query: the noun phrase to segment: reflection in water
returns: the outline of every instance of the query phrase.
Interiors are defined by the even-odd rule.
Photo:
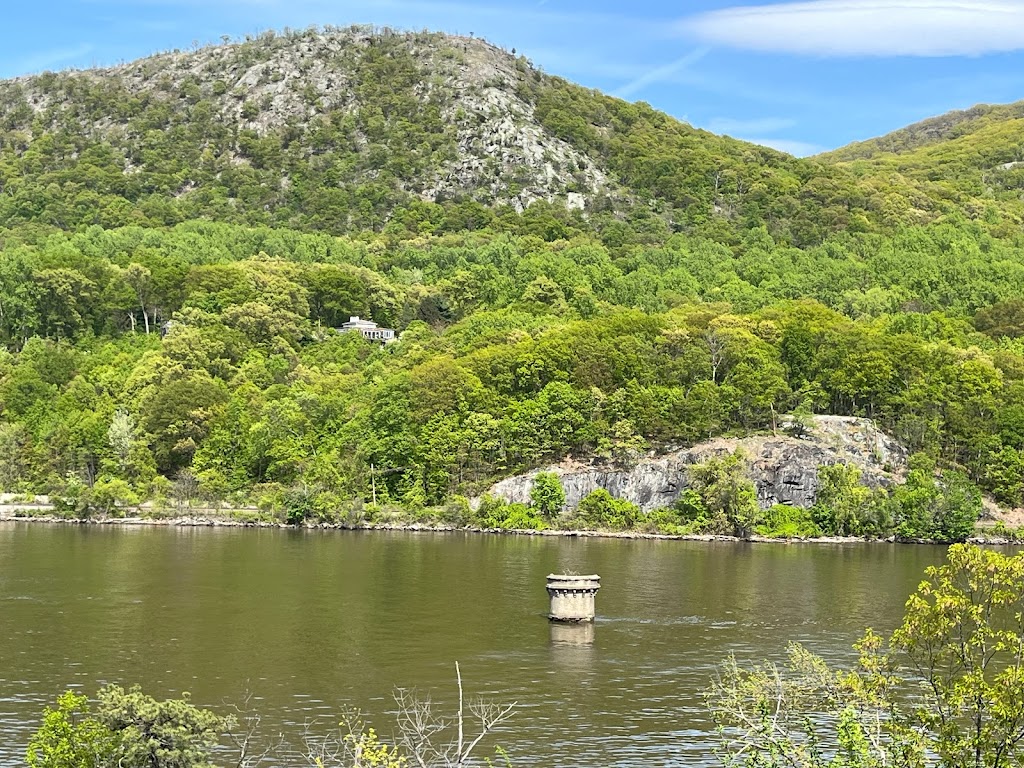
[[[575,623],[550,622],[550,637],[551,659],[553,666],[553,684],[559,687],[582,686],[590,685],[595,674],[595,651],[594,647],[595,629],[593,622]]]
[[[564,647],[573,648],[593,646],[595,637],[595,628],[593,622],[572,622],[568,623],[551,621],[550,626],[551,645],[555,648]]]
[[[578,766],[717,765],[710,752],[713,735],[702,697],[717,662],[733,652],[740,661],[783,658],[788,640],[799,640],[835,662],[852,660],[851,645],[869,625],[881,633],[893,628],[925,567],[943,561],[942,547],[874,545],[783,545],[365,532],[71,527],[0,523],[0,734],[0,765],[20,763],[44,707],[69,685],[91,693],[105,682],[136,683],[158,698],[190,691],[196,703],[217,708],[251,690],[268,734],[283,733],[288,742],[299,745],[307,723],[335,724],[342,707],[358,707],[381,734],[393,731],[392,691],[397,685],[429,693],[443,711],[456,706],[453,668],[459,661],[467,694],[518,704],[516,716],[495,737],[519,765]],[[566,569],[602,575],[598,624],[546,625],[545,575]]]

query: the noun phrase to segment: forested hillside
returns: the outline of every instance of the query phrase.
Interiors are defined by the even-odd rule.
[[[896,173],[883,161],[804,160],[693,129],[642,104],[628,104],[549,76],[480,40],[355,28],[288,33],[148,59],[112,69],[44,74],[0,85],[0,491],[53,494],[72,511],[156,499],[250,502],[292,517],[372,516],[384,508],[465,510],[451,500],[480,492],[498,478],[572,454],[623,463],[660,446],[773,428],[783,413],[869,415],[919,455],[915,467],[939,465],[938,488],[973,482],[1007,506],[1024,504],[1024,256],[1016,196],[935,172]],[[333,329],[356,313],[402,333],[384,348]],[[903,159],[941,151],[974,163],[953,139],[916,148]],[[993,119],[987,136],[995,144],[1014,122]],[[906,499],[882,534],[896,528],[916,502]],[[694,522],[693,510],[675,510],[672,526]]]
[[[1018,212],[1024,186],[1024,101],[1005,105],[979,105],[969,110],[954,112],[926,120],[882,137],[854,144],[820,156],[819,160],[835,164],[861,178],[887,175],[913,181],[923,189],[956,201],[975,216],[980,214],[979,205],[996,203],[1004,209]]]
[[[906,223],[932,221],[954,211],[944,190],[891,176],[869,177],[697,130],[641,104],[629,104],[543,74],[526,61],[477,39],[355,28],[266,34],[240,43],[161,55],[111,69],[47,73],[0,84],[0,220],[8,225],[31,222],[65,228],[84,226],[167,225],[198,218],[341,233],[362,230],[414,233],[482,228],[538,199],[575,210],[586,207],[591,228],[614,226],[616,212],[654,213],[675,231],[699,231],[718,239],[732,239],[751,226],[765,224],[773,235],[799,246],[816,244],[837,230],[889,231]]]

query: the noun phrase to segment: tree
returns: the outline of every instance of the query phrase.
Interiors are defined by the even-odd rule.
[[[813,510],[814,519],[820,527],[832,535],[846,536],[879,535],[890,532],[871,525],[870,512],[872,497],[871,489],[861,483],[861,471],[855,464],[837,464],[819,466],[817,473],[819,486]]]
[[[134,291],[143,317],[146,335],[150,333],[149,306],[149,297],[152,280],[152,274],[150,270],[140,264],[132,263],[124,270],[124,278]]]
[[[43,335],[65,338],[72,337],[83,329],[88,319],[87,315],[89,306],[94,296],[96,286],[94,282],[77,270],[65,268],[39,270],[33,274],[33,294],[37,309],[39,332]]]
[[[936,476],[934,459],[924,454],[915,454],[909,461],[910,470],[906,483],[895,488],[892,495],[892,501],[899,523],[897,534],[909,538],[930,538],[945,542],[962,541],[973,533],[975,524],[982,510],[981,495],[976,487],[962,474],[950,471],[944,472],[940,478]]]
[[[837,671],[799,645],[791,645],[785,670],[768,663],[745,671],[730,659],[707,694],[722,738],[720,757],[726,766],[762,766],[892,768],[1006,768],[1022,764],[1024,750],[1024,553],[1011,556],[959,543],[950,547],[947,564],[926,569],[926,579],[908,601],[903,622],[886,643],[869,629],[857,645],[859,664],[850,671]]]
[[[135,440],[135,422],[131,414],[123,410],[116,410],[107,433],[107,440],[112,451],[122,469],[126,466]]]
[[[140,427],[150,435],[154,456],[160,469],[169,472],[180,468],[188,464],[196,448],[205,436],[216,414],[228,399],[222,384],[212,379],[203,372],[172,380],[152,389],[143,400],[140,409]]]
[[[583,527],[593,529],[624,530],[632,528],[642,516],[638,507],[627,500],[613,498],[608,491],[601,487],[592,491],[580,501],[575,513],[576,519],[583,523]]]
[[[47,708],[44,713],[43,722],[30,741],[26,757],[29,768],[98,768],[109,764],[116,746],[116,738],[114,733],[91,715],[87,697],[68,691],[58,697],[56,708]]]
[[[1011,338],[1017,338],[1024,335],[1024,300],[1016,298],[1007,301],[999,302],[991,306],[978,310],[974,318],[974,325],[976,329],[994,338],[1006,337]]]
[[[734,536],[748,537],[761,519],[761,511],[758,505],[756,489],[753,483],[745,474],[745,457],[738,451],[721,458],[713,458],[702,464],[694,465],[690,471],[692,486],[700,495],[707,512],[713,515],[723,514],[731,527]]]
[[[556,473],[550,472],[539,472],[534,478],[530,493],[531,504],[542,515],[549,520],[558,515],[565,503],[565,492],[560,479]]]
[[[1024,554],[1008,557],[1000,553],[961,544],[950,547],[948,564],[927,569],[927,579],[908,601],[904,623],[892,634],[892,647],[906,657],[912,675],[924,681],[930,689],[929,708],[920,714],[922,724],[935,734],[934,748],[947,766],[990,766],[1019,765],[1024,756],[1024,594]]]
[[[223,718],[191,704],[187,692],[182,698],[160,701],[146,695],[137,687],[125,690],[114,684],[99,690],[95,712],[90,708],[86,697],[68,692],[59,697],[57,709],[47,709],[43,723],[30,742],[27,758],[30,768],[186,768],[209,768],[211,755],[220,735],[234,726],[233,718]]]
[[[208,710],[201,709],[191,704],[187,692],[181,699],[157,700],[144,694],[137,686],[127,690],[111,684],[98,693],[97,716],[101,723],[118,735],[117,764],[122,767],[127,766],[143,768],[205,768],[210,765],[211,750],[216,746],[220,733],[228,729],[231,723]]]
[[[394,695],[397,707],[398,747],[421,768],[467,768],[476,748],[495,728],[513,716],[516,703],[502,704],[481,698],[469,703],[465,702],[460,668],[456,662],[456,674],[458,693],[458,706],[454,716],[440,716],[430,698],[419,696],[415,690],[397,689]],[[468,731],[467,719],[476,723],[476,735]]]

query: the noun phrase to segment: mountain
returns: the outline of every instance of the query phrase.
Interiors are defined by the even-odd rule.
[[[839,230],[882,231],[896,224],[883,199],[895,184],[695,129],[641,103],[629,104],[542,73],[523,58],[474,38],[352,27],[265,34],[240,42],[167,53],[112,68],[43,74],[0,83],[0,223],[31,222],[66,228],[90,223],[165,225],[196,218],[342,232],[391,229],[461,230],[487,224],[495,212],[521,211],[538,199],[587,214],[656,215],[676,230],[701,231],[721,237],[765,224],[776,237],[798,244],[812,244]],[[895,183],[899,195],[916,198],[921,219],[934,219],[950,211],[946,200]]]
[[[955,201],[961,207],[977,212],[980,207],[998,204],[1019,223],[1023,212],[1020,203],[1024,187],[1024,101],[1005,105],[978,105],[968,110],[952,112],[920,122],[878,138],[853,144],[817,157],[861,177],[897,176],[914,184],[934,198],[941,196]]]
[[[906,138],[805,160],[694,128],[641,103],[631,104],[542,73],[525,59],[473,38],[351,27],[270,34],[97,70],[48,73],[0,83],[0,492],[51,494],[62,514],[115,513],[146,499],[160,508],[201,503],[258,506],[263,520],[432,520],[501,527],[546,526],[558,478],[543,481],[547,502],[528,507],[486,498],[476,510],[464,502],[505,477],[572,460],[599,460],[618,473],[651,453],[676,451],[711,439],[803,430],[814,414],[871,419],[911,452],[904,486],[870,488],[855,468],[822,468],[814,510],[759,509],[740,453],[708,458],[692,468],[695,483],[670,509],[642,512],[626,500],[588,493],[578,524],[680,532],[786,531],[963,538],[980,512],[980,488],[1005,505],[1024,505],[1024,209],[1013,180],[1019,140],[1016,107],[987,108],[910,130]],[[383,347],[338,329],[354,314],[396,330],[397,340]]]

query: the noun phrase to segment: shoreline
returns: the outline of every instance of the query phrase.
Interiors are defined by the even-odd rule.
[[[17,514],[11,511],[0,511],[0,523],[18,523],[91,526],[205,528],[248,528],[317,531],[383,531],[421,533],[464,533],[488,535],[615,539],[785,544],[922,544],[945,546],[949,544],[928,540],[906,540],[890,537],[879,539],[850,536],[828,536],[813,538],[779,538],[754,535],[746,538],[717,534],[688,534],[680,535],[649,533],[634,531],[495,529],[424,523],[318,523],[295,526],[280,522],[233,519],[229,517],[194,515],[183,515],[163,517],[108,517],[68,518],[43,514]],[[971,543],[998,546],[1019,543],[1004,537],[987,538],[975,536],[967,540]],[[20,508],[16,511],[26,512],[31,510]],[[39,512],[38,508],[30,511]]]

